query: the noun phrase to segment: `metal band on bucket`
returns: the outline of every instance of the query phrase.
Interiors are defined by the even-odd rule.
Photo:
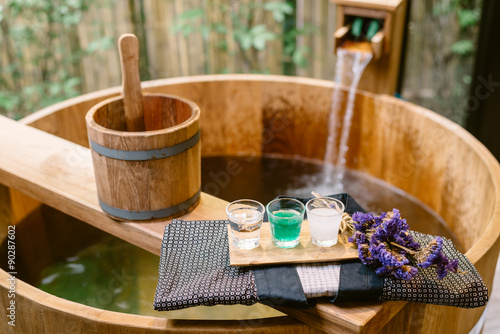
[[[185,201],[173,206],[167,208],[155,210],[146,211],[128,210],[112,207],[101,201],[99,197],[99,203],[103,211],[107,213],[112,216],[128,220],[147,220],[163,218],[169,217],[174,215],[187,209],[193,205],[198,199],[202,190],[198,190],[193,196]]]
[[[131,161],[144,161],[156,159],[161,159],[173,156],[185,152],[196,144],[199,140],[200,136],[199,130],[195,135],[185,141],[175,145],[159,149],[137,151],[119,150],[105,147],[90,140],[90,145],[92,150],[102,155],[113,159]]]

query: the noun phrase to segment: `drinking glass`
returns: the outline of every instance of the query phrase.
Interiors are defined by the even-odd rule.
[[[293,248],[299,244],[300,231],[305,211],[305,207],[304,204],[297,200],[289,198],[280,198],[269,202],[266,208],[269,218],[273,242],[277,247],[286,248]]]
[[[327,197],[322,197],[318,198],[314,198],[307,202],[306,207],[312,243],[320,247],[329,247],[335,245],[338,239],[338,234],[342,217],[344,210],[344,206],[342,202],[336,199]]]
[[[233,245],[241,249],[251,249],[255,248],[259,245],[260,237],[260,230],[265,210],[263,205],[256,201],[248,199],[241,199],[231,203],[226,207],[226,211],[231,229],[233,242]]]

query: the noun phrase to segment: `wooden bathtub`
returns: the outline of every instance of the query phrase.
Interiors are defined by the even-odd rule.
[[[400,188],[419,199],[440,215],[460,241],[468,257],[476,265],[490,291],[500,246],[500,166],[487,149],[461,127],[428,110],[389,96],[358,92],[347,157],[347,167],[372,175]],[[121,88],[117,87],[74,98],[42,110],[18,122],[0,117],[0,238],[5,241],[9,225],[17,224],[38,211],[43,203],[57,210],[155,253],[159,254],[163,229],[167,221],[148,223],[119,223],[106,216],[99,208],[85,124],[85,114],[96,103],[119,93]],[[330,304],[323,301],[311,310],[279,309],[288,316],[257,321],[186,321],[125,314],[101,310],[58,298],[17,279],[16,286],[16,328],[0,321],[0,332],[5,333],[138,333],[227,331],[257,333],[263,332],[400,333],[467,333],[476,324],[484,309],[462,309],[403,302]],[[143,83],[144,91],[177,95],[193,100],[201,108],[202,156],[235,155],[280,155],[317,160],[323,160],[327,141],[327,122],[331,104],[333,83],[316,79],[254,75],[222,75],[176,78]],[[203,193],[199,206],[184,219],[224,219],[225,201]],[[0,269],[0,305],[5,310],[9,304],[9,273]],[[33,249],[32,253],[18,254],[18,259],[38,256]],[[31,233],[48,234],[42,229]]]

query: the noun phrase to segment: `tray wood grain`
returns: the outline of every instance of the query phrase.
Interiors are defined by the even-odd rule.
[[[295,248],[287,249],[276,247],[273,243],[270,228],[270,224],[266,222],[262,224],[261,230],[260,245],[252,250],[243,250],[233,245],[230,225],[227,226],[229,240],[230,262],[231,266],[252,266],[267,265],[289,263],[303,263],[318,262],[339,261],[358,258],[358,253],[356,248],[346,240],[350,236],[345,234],[339,235],[337,244],[331,247],[319,247],[313,244],[311,240],[308,221],[304,220],[302,224],[300,239],[300,243]]]

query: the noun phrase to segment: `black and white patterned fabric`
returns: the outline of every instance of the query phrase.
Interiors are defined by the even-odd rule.
[[[254,278],[252,271],[248,269],[229,266],[229,257],[228,239],[226,227],[227,221],[191,221],[173,220],[165,229],[162,245],[159,269],[159,277],[154,302],[154,309],[161,311],[175,310],[200,305],[209,306],[219,304],[239,304],[252,305],[258,301]]]
[[[327,263],[318,263],[300,264],[296,266],[297,273],[299,277],[306,298],[331,297],[335,297],[338,291],[339,287],[340,268],[341,268],[340,264],[333,262]]]
[[[444,278],[440,280],[436,278],[436,273],[434,268],[419,269],[419,273],[412,279],[408,281],[400,280],[392,278],[384,278],[383,289],[380,301],[391,300],[402,300],[432,304],[452,306],[464,308],[472,308],[484,306],[488,300],[488,291],[480,275],[466,256],[460,253],[449,239],[443,238],[443,253],[450,259],[458,259],[459,264],[458,269],[464,273],[450,273]],[[422,245],[425,245],[434,238],[433,236],[411,231],[413,238]],[[416,266],[416,262],[411,264]]]

